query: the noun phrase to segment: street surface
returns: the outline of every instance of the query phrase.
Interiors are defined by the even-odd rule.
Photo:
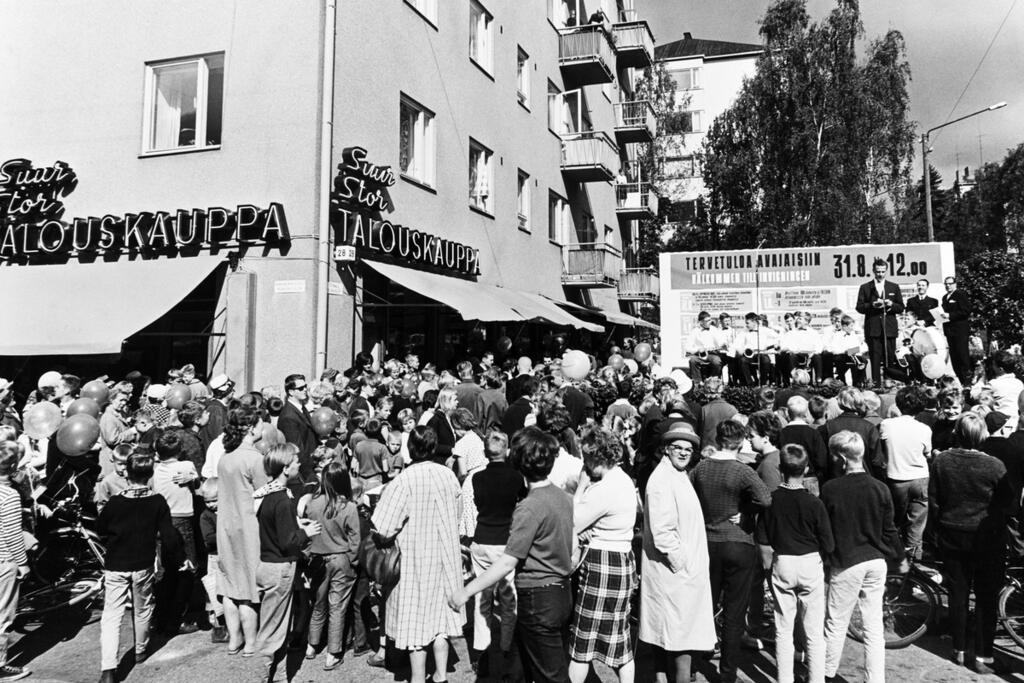
[[[11,653],[14,664],[29,667],[33,673],[27,680],[42,683],[92,683],[98,679],[100,670],[98,609],[89,617],[79,611],[53,615],[47,622],[13,635]],[[132,654],[123,657],[119,680],[152,683],[192,682],[251,683],[261,680],[263,669],[260,661],[226,655],[226,646],[212,644],[207,631],[166,640],[159,638],[152,642],[153,650],[148,662],[132,667]],[[915,683],[919,682],[1024,681],[1024,654],[1007,639],[997,638],[997,654],[1012,665],[1012,672],[1005,677],[979,676],[966,669],[956,667],[945,659],[950,647],[948,638],[927,636],[911,647],[887,652],[887,680],[891,682]],[[366,666],[366,655],[354,659],[349,652],[342,666],[331,672],[323,672],[323,658],[304,660],[301,651],[293,651],[290,658],[291,680],[297,682],[347,682],[389,683],[408,680],[408,667],[398,668],[395,673]],[[740,680],[750,683],[770,683],[775,677],[774,660],[770,652],[758,653],[746,651]],[[477,680],[468,663],[465,638],[454,640],[448,679],[454,683],[469,683]],[[845,681],[856,683],[864,681],[861,646],[848,638],[840,674]],[[126,614],[122,630],[122,653],[131,653],[130,614]],[[638,656],[638,681],[650,681],[650,658]],[[591,681],[610,682],[616,680],[611,670],[603,669]],[[713,681],[717,679],[698,675],[698,681]],[[286,680],[282,674],[274,680]]]

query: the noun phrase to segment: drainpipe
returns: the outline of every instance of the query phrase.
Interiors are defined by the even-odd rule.
[[[314,376],[318,376],[327,365],[327,345],[328,331],[329,275],[332,262],[331,250],[330,200],[332,183],[333,109],[335,66],[336,0],[325,0],[323,34],[322,39],[320,136],[319,145],[319,183],[318,200],[316,272],[315,346]]]

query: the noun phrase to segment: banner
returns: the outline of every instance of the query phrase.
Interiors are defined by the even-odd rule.
[[[860,328],[863,317],[855,311],[858,288],[872,278],[872,265],[876,258],[885,261],[888,267],[887,279],[900,285],[905,299],[914,294],[917,280],[929,280],[929,295],[939,300],[944,292],[941,284],[944,277],[955,274],[952,242],[928,243],[695,252],[663,253],[660,258],[663,365],[687,367],[682,345],[701,311],[707,311],[717,319],[722,312],[731,314],[733,327],[743,327],[743,315],[751,311],[767,315],[772,326],[781,328],[783,314],[797,310],[810,312],[813,327],[827,326],[829,309],[836,307],[855,318]]]

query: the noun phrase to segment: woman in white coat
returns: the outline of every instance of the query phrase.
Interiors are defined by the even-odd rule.
[[[686,683],[690,680],[691,652],[713,651],[716,638],[714,625],[708,554],[703,516],[700,504],[687,473],[701,439],[687,423],[681,422],[672,425],[662,437],[661,459],[648,483],[645,501],[639,639],[653,646],[657,654],[664,659],[670,682]]]

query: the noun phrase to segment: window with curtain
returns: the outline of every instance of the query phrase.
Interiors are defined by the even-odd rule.
[[[433,113],[406,96],[402,95],[400,103],[399,156],[400,173],[427,185],[433,186],[435,182],[435,151]]]
[[[549,79],[547,87],[548,117],[548,128],[553,132],[561,134],[561,90]]]
[[[470,58],[482,68],[490,74],[492,67],[492,39],[491,35],[492,29],[492,16],[477,0],[471,0],[470,6],[469,49]]]
[[[527,107],[529,106],[530,82],[530,67],[528,54],[519,46],[517,57],[517,97],[520,104]]]
[[[224,72],[224,53],[217,53],[188,59],[146,64],[146,78],[144,140],[143,148],[145,152],[160,152],[214,148],[221,145]]]
[[[569,214],[570,209],[568,203],[565,199],[553,192],[549,192],[548,233],[549,240],[559,245],[563,244],[567,233],[568,227],[571,221]]]
[[[517,179],[517,215],[519,228],[529,232],[530,229],[530,185],[529,187],[530,175],[519,169]]]
[[[469,204],[475,208],[489,213],[493,212],[493,199],[491,190],[492,184],[492,152],[471,138],[469,148]]]

